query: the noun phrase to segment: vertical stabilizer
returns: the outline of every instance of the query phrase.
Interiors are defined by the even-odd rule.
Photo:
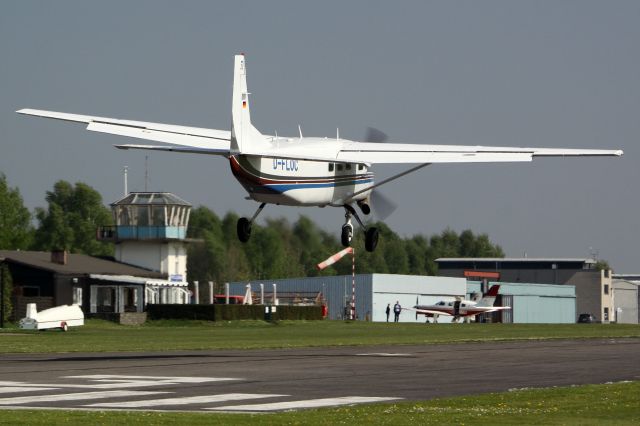
[[[493,306],[500,287],[500,285],[492,285],[488,292],[484,294],[482,298],[477,305],[477,306],[482,307],[491,307]]]
[[[231,150],[233,154],[248,152],[258,147],[267,143],[264,137],[251,123],[249,93],[247,88],[245,56],[243,55],[235,55],[233,92],[232,99],[232,116],[231,139]]]

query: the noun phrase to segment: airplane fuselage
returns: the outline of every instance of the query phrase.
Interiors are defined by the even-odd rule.
[[[354,196],[351,195],[373,185],[374,179],[373,173],[369,172],[367,164],[359,163],[335,163],[323,161],[315,161],[246,155],[233,155],[229,157],[231,170],[236,178],[248,192],[251,198],[259,202],[293,206],[339,206],[361,200],[365,200],[370,195],[371,189]]]
[[[428,317],[432,317],[439,314],[460,317],[476,315],[486,312],[492,309],[492,307],[480,306],[479,307],[475,301],[464,300],[460,301],[442,301],[434,305],[418,305],[414,306],[414,309],[426,311],[430,311],[428,313],[417,312]]]

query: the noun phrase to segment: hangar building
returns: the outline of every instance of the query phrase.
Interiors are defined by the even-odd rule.
[[[613,274],[612,288],[613,292],[612,296],[615,318],[616,322],[621,323],[625,323],[636,324],[640,323],[640,312],[639,308],[640,302],[640,274]]]
[[[386,304],[394,305],[397,300],[406,309],[418,304],[433,304],[441,300],[454,300],[457,296],[470,299],[480,293],[480,282],[455,277],[398,275],[388,274],[364,274],[355,276],[356,319],[378,322],[386,321]],[[249,284],[254,303],[261,303],[262,297],[265,304],[274,304],[274,294],[278,304],[307,304],[324,303],[328,308],[328,319],[348,319],[352,288],[352,276],[347,276],[329,276],[273,280],[267,280],[260,282],[238,282],[229,284],[229,294],[243,296]],[[511,311],[506,311],[492,317],[494,321],[521,323],[574,323],[576,315],[576,300],[575,287],[571,285],[560,286],[556,285],[513,283],[501,283],[500,293],[495,303],[513,307]],[[400,322],[425,322],[424,316],[417,318],[411,311],[403,311],[400,317]],[[438,321],[445,322],[447,317],[441,316]]]
[[[584,313],[594,314],[598,320],[607,323],[614,320],[612,316],[613,309],[612,290],[612,275],[610,270],[604,271],[597,269],[597,261],[593,259],[541,258],[438,258],[439,275],[453,277],[463,277],[466,271],[500,272],[500,281],[515,283],[528,283],[570,285],[575,286],[576,302],[576,313],[575,322],[579,314]]]

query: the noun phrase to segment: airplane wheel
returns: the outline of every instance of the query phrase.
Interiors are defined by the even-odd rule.
[[[62,322],[61,324],[61,328],[64,332],[68,331],[68,326],[66,322]]]
[[[341,238],[342,245],[345,247],[349,247],[350,246],[353,235],[353,227],[349,224],[347,224],[342,227]]]
[[[250,239],[251,231],[251,224],[247,218],[242,217],[238,220],[237,225],[237,232],[238,238],[241,242],[246,243]]]
[[[373,227],[367,229],[365,236],[365,248],[368,252],[372,252],[376,249],[378,242],[379,236],[379,232],[377,228]]]

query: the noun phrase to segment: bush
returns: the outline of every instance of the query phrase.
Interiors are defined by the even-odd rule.
[[[265,312],[266,305],[227,305],[223,304],[205,305],[183,304],[150,304],[146,306],[149,320],[170,319],[205,320],[214,321],[251,320],[262,320],[267,319]],[[271,314],[270,320],[322,320],[321,306],[277,306],[275,313]]]
[[[199,320],[204,320],[215,321],[215,314],[214,305],[203,305],[181,304],[148,304],[147,309],[148,319],[152,320],[165,319],[176,319]]]

